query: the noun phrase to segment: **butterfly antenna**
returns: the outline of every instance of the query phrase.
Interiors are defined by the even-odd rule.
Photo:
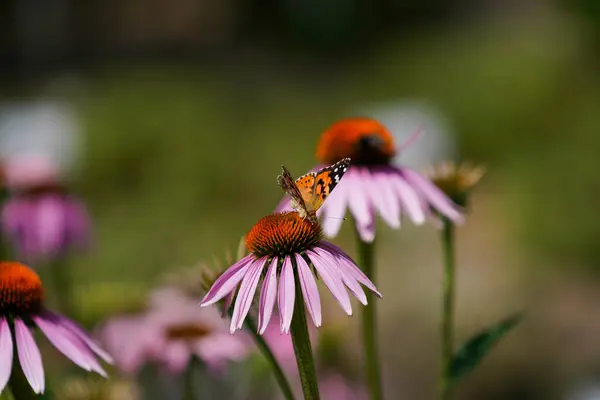
[[[345,217],[337,217],[327,216],[324,218],[336,219],[340,220],[344,220],[344,221],[348,219]]]

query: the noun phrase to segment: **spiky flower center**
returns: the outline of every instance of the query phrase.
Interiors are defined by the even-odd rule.
[[[310,248],[319,242],[323,235],[320,226],[300,217],[297,212],[287,212],[279,214],[272,214],[262,218],[254,225],[246,237],[246,244],[248,251],[258,257],[300,253]]]
[[[167,327],[165,334],[168,339],[179,340],[186,340],[190,341],[199,339],[208,335],[213,331],[210,328],[203,324],[199,323],[184,323],[180,324],[177,324]]]
[[[331,126],[322,134],[317,147],[317,159],[324,164],[332,164],[346,157],[351,157],[353,165],[377,165],[388,164],[396,153],[393,137],[387,128],[374,119],[368,118],[351,118],[338,121]]]
[[[0,315],[7,316],[27,316],[38,311],[41,307],[44,299],[44,290],[39,276],[31,269],[23,264],[16,262],[0,262]]]

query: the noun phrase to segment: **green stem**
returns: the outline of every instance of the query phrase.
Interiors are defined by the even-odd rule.
[[[188,364],[186,370],[184,374],[183,388],[182,395],[182,400],[195,400],[195,395],[194,376],[195,368],[197,361],[193,356]]]
[[[440,394],[440,399],[445,400],[450,399],[451,374],[451,365],[453,357],[453,336],[454,302],[455,281],[454,238],[454,227],[451,221],[444,218],[443,222],[442,241],[444,264],[443,289],[442,302],[441,351]]]
[[[320,400],[316,372],[312,351],[307,322],[305,308],[296,265],[294,265],[295,285],[295,297],[293,316],[291,323],[291,335],[304,396],[304,400]]]
[[[276,380],[286,400],[294,400],[293,392],[289,383],[281,367],[274,356],[269,346],[266,342],[263,336],[257,333],[257,326],[252,317],[249,314],[244,321],[248,330],[252,335],[257,346],[270,365]]]
[[[363,308],[362,320],[363,338],[363,344],[365,356],[365,372],[371,400],[379,400],[383,399],[383,395],[381,383],[381,375],[379,361],[379,355],[377,339],[377,331],[376,300],[374,294],[370,291],[366,291],[368,305]],[[357,231],[359,263],[363,271],[375,285],[375,265],[374,254],[375,256],[374,242],[368,243],[361,240]]]

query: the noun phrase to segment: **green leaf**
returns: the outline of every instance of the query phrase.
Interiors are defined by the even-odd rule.
[[[521,322],[524,314],[518,313],[486,329],[469,339],[454,355],[449,371],[451,385],[455,384],[478,365],[496,343]]]

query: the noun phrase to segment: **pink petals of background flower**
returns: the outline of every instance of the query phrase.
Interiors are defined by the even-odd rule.
[[[368,118],[351,118],[336,122],[324,132],[317,146],[317,156],[322,164],[329,164],[345,157],[352,157],[352,163],[344,177],[318,212],[318,216],[322,217],[323,231],[327,237],[335,237],[340,229],[347,208],[353,217],[361,239],[366,242],[373,242],[375,235],[375,214],[379,214],[384,221],[392,228],[400,228],[400,215],[405,214],[416,225],[423,224],[428,216],[435,216],[434,211],[459,224],[463,219],[461,209],[430,181],[417,172],[409,168],[392,165],[391,161],[396,153],[392,136],[386,128],[375,120]],[[289,201],[286,197],[277,207],[277,211],[290,210]],[[416,133],[398,148],[403,150],[416,139],[420,132]]]
[[[10,195],[2,208],[2,229],[11,241],[19,256],[31,261],[36,261],[56,258],[73,248],[83,248],[87,246],[90,239],[91,223],[85,207],[82,202],[67,193],[65,189],[57,179],[57,173],[52,165],[42,160],[34,159],[18,159],[5,163],[4,170],[7,185]]]
[[[107,321],[98,333],[102,342],[114,353],[117,366],[126,372],[135,373],[145,364],[152,363],[164,366],[173,374],[181,373],[187,366],[193,356],[204,362],[212,372],[222,372],[230,361],[238,361],[246,356],[249,346],[244,336],[231,336],[227,330],[227,324],[216,309],[198,309],[198,299],[189,297],[177,289],[166,287],[152,293],[148,310],[138,315],[118,317]]]

